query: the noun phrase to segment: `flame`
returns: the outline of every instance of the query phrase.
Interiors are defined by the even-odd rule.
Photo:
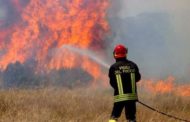
[[[169,76],[166,80],[142,80],[142,82],[140,84],[141,87],[147,91],[152,93],[153,94],[163,94],[172,93],[179,96],[190,96],[190,85],[178,85],[174,83],[175,79],[173,76]]]
[[[17,61],[23,63],[31,59],[36,60],[38,69],[49,69],[72,68],[78,66],[90,73],[93,77],[97,78],[101,73],[100,66],[86,57],[78,55],[76,53],[66,50],[59,52],[59,54],[54,54],[54,50],[60,48],[65,45],[71,45],[83,49],[87,49],[98,50],[102,48],[104,41],[105,34],[109,31],[109,27],[108,23],[106,19],[106,11],[109,6],[108,0],[55,0],[31,0],[22,8],[20,0],[12,0],[12,2],[20,13],[20,20],[16,22],[12,32],[8,34],[5,30],[0,31],[0,55],[0,69],[3,70],[11,63],[15,63]]]
[[[97,63],[92,61],[91,59],[84,55],[81,55],[66,48],[62,48],[66,45],[70,45],[79,49],[87,50],[89,49],[93,51],[97,50],[101,50],[104,45],[104,39],[105,35],[109,32],[109,25],[106,16],[106,12],[109,6],[109,0],[29,0],[28,2],[22,3],[22,0],[11,0],[12,3],[15,10],[19,14],[18,20],[13,23],[9,26],[4,25],[5,21],[0,19],[0,26],[4,28],[0,28],[0,70],[6,69],[9,64],[17,62],[24,63],[29,60],[33,60],[37,62],[36,69],[37,71],[42,70],[50,70],[54,69],[58,70],[61,68],[73,69],[71,68],[79,67],[86,71],[96,79],[100,77],[105,80],[103,81],[108,81],[107,76],[101,73],[101,67]],[[155,94],[160,93],[174,93],[180,96],[190,96],[190,85],[178,85],[174,84],[175,78],[171,76],[164,80],[142,80],[141,86],[145,89]],[[103,86],[108,86],[107,82],[103,82]]]

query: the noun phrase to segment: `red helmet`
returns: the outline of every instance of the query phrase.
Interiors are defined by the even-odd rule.
[[[113,53],[115,59],[118,58],[122,58],[126,57],[126,55],[128,52],[127,48],[123,45],[119,44],[120,45],[116,45]]]

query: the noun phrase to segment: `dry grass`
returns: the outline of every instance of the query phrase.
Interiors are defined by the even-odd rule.
[[[3,122],[107,122],[109,118],[112,107],[112,90],[96,89],[86,89],[78,88],[70,90],[65,88],[42,88],[44,89],[26,90],[4,90],[0,92],[0,121]],[[190,98],[183,98],[177,97],[170,95],[164,95],[152,96],[140,93],[141,98],[148,104],[165,112],[184,118],[188,118],[190,114]],[[151,111],[147,109],[140,105],[136,105],[138,106],[137,118],[138,122],[179,122],[172,119],[168,119],[168,118]],[[124,112],[118,122],[125,122]]]

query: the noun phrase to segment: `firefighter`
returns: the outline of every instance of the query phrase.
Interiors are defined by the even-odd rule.
[[[117,121],[120,116],[123,109],[124,108],[125,108],[125,112],[126,118],[128,121],[129,122],[136,122],[136,102],[138,99],[137,95],[137,91],[136,82],[138,82],[141,78],[141,74],[140,76],[139,70],[137,65],[131,61],[130,62],[127,58],[128,49],[123,45],[120,44],[116,46],[114,50],[113,55],[116,61],[116,63],[115,63],[110,67],[109,72],[110,85],[113,87],[114,91],[114,103],[112,113],[109,122],[117,122]]]

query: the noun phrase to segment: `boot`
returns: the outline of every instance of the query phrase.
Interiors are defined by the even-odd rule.
[[[114,119],[110,119],[109,122],[118,122]]]

